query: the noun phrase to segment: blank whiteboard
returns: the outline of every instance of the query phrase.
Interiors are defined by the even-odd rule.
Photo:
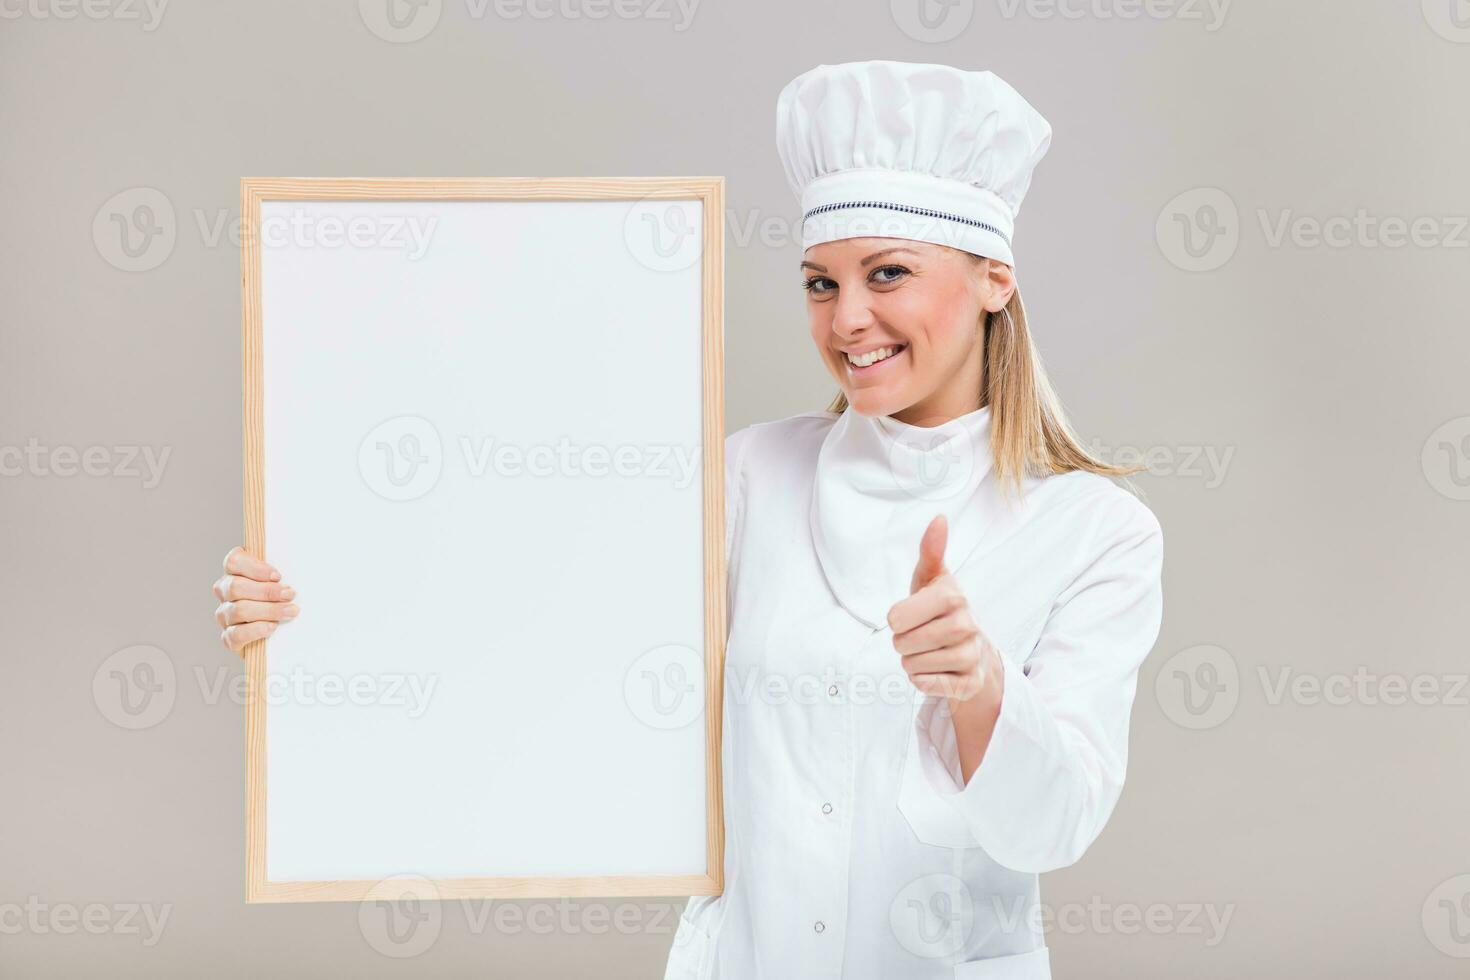
[[[696,895],[721,891],[723,847],[719,745],[725,632],[722,376],[722,178],[499,179],[247,179],[242,180],[246,549],[273,562],[298,592],[302,615],[247,651],[247,900],[274,902],[419,898]]]

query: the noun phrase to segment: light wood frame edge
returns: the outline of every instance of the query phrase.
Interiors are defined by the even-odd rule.
[[[723,291],[724,177],[548,178],[245,178],[241,179],[241,250],[244,494],[244,546],[249,553],[264,559],[264,464],[260,224],[261,203],[266,200],[372,199],[377,200],[520,200],[699,199],[702,207],[702,404],[706,686],[706,871],[695,875],[540,876],[426,879],[437,898],[642,897],[720,894],[723,889],[724,832],[721,757],[723,686],[726,635],[726,598],[723,411],[724,295]],[[361,901],[370,897],[379,880],[269,881],[266,872],[266,707],[264,699],[266,640],[246,646],[246,899],[247,903]]]

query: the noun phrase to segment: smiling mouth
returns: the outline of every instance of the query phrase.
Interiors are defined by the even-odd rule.
[[[908,344],[894,344],[858,355],[847,354],[843,355],[849,370],[854,373],[861,373],[871,370],[888,362],[907,349]]]

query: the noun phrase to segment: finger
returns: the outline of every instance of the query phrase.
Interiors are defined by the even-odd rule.
[[[931,620],[957,611],[967,605],[965,597],[951,577],[946,574],[893,606],[888,613],[888,624],[895,634],[909,631]]]
[[[221,641],[229,649],[238,652],[250,643],[267,638],[275,632],[280,624],[272,622],[255,622],[227,627],[221,634]]]
[[[299,607],[293,603],[266,602],[249,600],[235,602],[225,602],[216,609],[216,619],[222,627],[254,622],[284,622],[295,618],[299,613]]]
[[[237,546],[228,553],[224,562],[224,571],[229,574],[239,575],[258,581],[280,581],[281,575],[272,565],[247,553],[242,547]]]
[[[914,675],[910,678],[915,687],[925,694],[950,698],[963,699],[969,694],[968,687],[974,682],[966,679],[966,675],[950,672],[930,673]]]
[[[970,617],[962,611],[956,611],[938,617],[905,632],[893,634],[893,647],[902,655],[909,656],[965,642],[973,638],[978,631]]]
[[[214,583],[213,590],[216,597],[225,602],[249,599],[276,602],[290,601],[296,597],[296,590],[288,585],[276,582],[262,582],[241,576],[225,575]]]
[[[945,673],[963,674],[972,667],[975,658],[971,649],[966,644],[956,644],[903,657],[902,665],[911,678],[928,674]]]
[[[945,573],[943,559],[947,541],[947,519],[944,514],[939,514],[930,522],[920,541],[919,558],[911,580],[911,594],[915,593],[939,576]]]

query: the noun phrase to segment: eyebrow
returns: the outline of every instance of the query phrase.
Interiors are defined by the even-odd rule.
[[[875,260],[885,255],[897,252],[906,252],[917,255],[918,253],[911,249],[901,246],[883,250],[873,253],[861,260],[860,265],[865,267]],[[825,266],[803,260],[799,268],[810,268],[823,273],[828,271]]]

